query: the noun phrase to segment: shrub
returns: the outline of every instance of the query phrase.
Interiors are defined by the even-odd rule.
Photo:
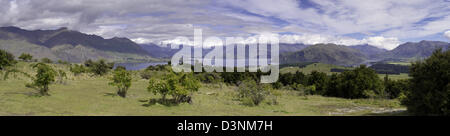
[[[28,84],[25,86],[30,87],[39,90],[40,95],[49,95],[48,90],[49,92],[49,85],[56,80],[55,79],[56,74],[55,70],[48,65],[47,65],[43,63],[38,63],[34,65],[33,64],[33,68],[37,69],[37,74],[36,74],[32,84]]]
[[[70,64],[68,61],[58,60],[57,63],[60,64],[66,65]]]
[[[308,75],[308,80],[307,85],[311,86],[314,85],[315,87],[315,91],[309,93],[314,94],[324,95],[327,90],[327,85],[329,80],[327,75],[326,74],[326,73],[314,71],[313,70],[309,76]]]
[[[18,58],[22,60],[27,62],[32,60],[33,58],[33,56],[27,53],[22,53]]]
[[[281,74],[279,80],[282,84],[286,86],[288,85],[292,85],[294,82],[293,83],[294,79],[294,75],[290,73],[284,73],[286,74]]]
[[[131,86],[131,82],[132,78],[131,73],[123,69],[116,69],[112,78],[111,79],[112,81],[108,84],[112,86],[116,86],[118,90],[117,93],[120,96],[125,98],[127,93],[128,88]]]
[[[206,83],[211,83],[213,84],[222,82],[222,79],[220,75],[218,74],[220,73],[208,73],[204,72],[206,73],[200,73],[195,75],[197,79],[199,79],[201,82]]]
[[[166,70],[166,65],[157,65],[153,66],[149,66],[145,69],[147,70],[156,71],[162,71]]]
[[[51,59],[47,58],[42,58],[41,61],[43,63],[53,63],[53,61]]]
[[[339,83],[341,83],[341,78],[338,74],[334,73],[330,76],[330,79],[327,85],[327,90],[324,95],[327,96],[339,96],[340,94],[339,90],[340,91],[338,87]]]
[[[171,95],[174,101],[174,102],[178,103],[187,102],[191,103],[191,93],[198,91],[200,87],[200,83],[197,79],[193,77],[192,73],[176,73],[170,72],[164,76],[161,80],[151,79],[149,81],[149,85],[147,89],[150,92],[154,94],[161,94],[164,102],[166,99],[166,95]]]
[[[278,82],[272,83],[272,87],[275,89],[280,89],[284,86],[283,85],[280,81],[276,81]]]
[[[90,71],[96,75],[100,75],[100,76],[104,75],[108,73],[111,68],[112,70],[111,64],[106,63],[106,61],[102,59],[96,62],[92,62],[88,65],[87,66],[89,67]]]
[[[410,80],[393,80],[389,79],[387,75],[386,75],[384,83],[385,89],[385,91],[390,99],[394,99],[399,97],[401,93],[403,93],[407,92],[410,88]]]
[[[3,70],[5,67],[10,66],[11,66],[16,63],[14,59],[14,55],[4,50],[1,50],[0,48],[0,70]]]
[[[298,84],[294,83],[292,86],[293,89],[297,91],[298,91],[300,96],[304,96],[305,99],[308,99],[307,95],[311,95],[316,93],[316,89],[315,85],[307,86],[302,85],[304,84]]]
[[[94,63],[91,59],[89,59],[85,61],[84,64],[86,67],[91,67],[95,64]]]
[[[156,95],[156,94],[160,94],[162,96],[162,100],[164,101],[166,100],[166,96],[169,94],[170,90],[169,85],[168,86],[167,81],[162,80],[164,81],[154,79],[150,79],[149,82],[149,86],[147,88],[148,91]]]
[[[410,70],[411,82],[411,89],[406,94],[406,98],[402,103],[407,106],[408,111],[413,114],[420,115],[450,115],[450,84],[449,80],[450,76],[450,49],[442,53],[442,48],[438,50],[434,51],[432,55],[427,59],[423,61],[419,61],[413,64]]]
[[[87,69],[83,66],[85,65],[81,65],[75,64],[70,67],[70,71],[76,76],[82,73],[88,72],[87,71]]]
[[[269,89],[269,94],[270,92],[269,99],[270,101],[267,102],[268,104],[273,105],[277,105],[278,103],[278,97],[282,95],[281,91],[274,89]]]
[[[241,100],[243,104],[251,106],[256,105],[258,105],[270,94],[269,89],[271,88],[264,84],[258,84],[253,80],[245,80],[239,85],[238,90],[239,94],[238,95],[239,99]]]
[[[140,72],[140,75],[142,79],[150,79],[153,74],[152,75],[152,71],[148,70],[144,70]]]
[[[65,72],[62,70],[58,70],[58,82],[59,84],[63,84],[65,79],[67,79],[67,77],[66,72]]]
[[[378,76],[373,69],[368,68],[364,65],[361,66],[353,70],[344,72],[339,75],[332,75],[331,79],[334,80],[327,85],[330,87],[325,93],[326,95],[347,98],[369,98],[368,94],[384,95],[384,90],[381,81]],[[374,91],[372,93],[366,91]]]
[[[118,66],[114,69],[117,70],[126,70],[126,67],[122,66]]]

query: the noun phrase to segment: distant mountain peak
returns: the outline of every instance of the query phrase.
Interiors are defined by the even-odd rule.
[[[441,48],[444,50],[448,50],[449,46],[450,48],[450,43],[439,41],[433,41],[423,40],[419,42],[407,42],[398,46],[398,47],[388,52],[379,55],[380,58],[392,58],[401,59],[399,58],[407,59],[411,59],[411,58],[415,59],[419,59],[427,57],[431,55],[433,51],[439,48]]]

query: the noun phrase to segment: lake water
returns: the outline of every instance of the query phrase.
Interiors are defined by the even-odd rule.
[[[114,65],[114,69],[118,66],[122,66],[126,68],[128,70],[141,70],[147,68],[149,66],[162,65],[169,64],[166,62],[150,62],[146,63],[117,63]]]

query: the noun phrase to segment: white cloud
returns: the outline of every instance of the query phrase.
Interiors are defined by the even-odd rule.
[[[316,34],[305,34],[301,35],[284,35],[280,36],[280,42],[289,43],[300,43],[309,44],[328,43],[332,43],[340,45],[344,45],[348,46],[357,45],[367,44],[380,48],[384,49],[391,50],[397,47],[401,42],[397,39],[399,38],[390,37],[386,37],[378,36],[365,38],[360,40],[352,38],[346,37],[331,36]]]
[[[302,29],[317,33],[336,35],[359,33],[376,33],[381,31],[381,35],[385,35],[390,37],[413,38],[426,36],[439,33],[443,30],[449,29],[450,17],[450,2],[446,2],[441,0],[369,0],[362,2],[359,0],[337,0],[333,1],[325,0],[310,0],[315,4],[314,8],[309,7],[305,9],[297,5],[305,5],[304,1],[300,1],[288,0],[284,1],[272,0],[243,0],[245,1],[230,0],[229,5],[245,9],[250,12],[269,17],[274,17],[279,18],[292,24],[297,24],[303,27]]]
[[[152,40],[140,37],[141,38],[137,38],[131,39],[134,43],[135,42],[139,44],[146,44],[154,42]]]
[[[400,45],[400,41],[396,38],[392,37],[385,38],[385,37],[378,36],[376,37],[370,37],[367,39],[362,40],[365,41],[367,44],[377,46],[375,47],[391,50],[395,48],[399,45]]]
[[[351,46],[367,44],[383,49],[391,50],[397,47],[402,42],[397,39],[399,38],[391,37],[386,37],[380,36],[370,37],[362,39],[356,39],[348,37],[343,37],[327,35],[315,34],[303,34],[299,35],[295,34],[290,34],[280,35],[275,33],[265,32],[258,35],[248,37],[244,37],[244,44],[256,43],[260,36],[278,37],[280,43],[284,43],[293,44],[300,43],[310,45],[318,44],[323,43],[331,43],[339,45]],[[190,38],[189,41],[183,41],[180,39],[173,39],[171,40],[166,40],[160,43],[162,45],[173,44],[193,45],[193,42]],[[223,44],[227,44],[224,39],[222,38]],[[206,36],[202,38],[207,38]],[[135,40],[138,41],[140,40]]]
[[[450,30],[450,2],[439,0],[369,0],[362,2],[358,0],[311,0],[314,6],[305,8],[306,2],[295,0],[228,0],[224,1],[202,0],[192,0],[188,2],[184,0],[174,0],[170,1],[162,0],[136,0],[130,1],[116,0],[0,0],[0,26],[8,26],[12,25],[28,29],[52,29],[60,27],[67,27],[87,33],[100,35],[106,38],[115,37],[127,37],[139,43],[145,43],[152,42],[157,43],[173,39],[178,36],[193,37],[193,27],[203,29],[204,36],[233,37],[249,37],[253,35],[267,32],[281,34],[288,33],[292,35],[280,35],[281,40],[287,43],[303,43],[307,44],[326,43],[333,43],[345,45],[371,44],[381,48],[390,49],[398,45],[399,39],[418,38],[440,33],[444,30]],[[341,36],[354,33],[371,34],[358,39]]]
[[[450,29],[448,32],[447,30],[444,34],[444,36],[450,40]]]

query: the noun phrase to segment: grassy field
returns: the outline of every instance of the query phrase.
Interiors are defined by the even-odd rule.
[[[193,94],[193,104],[184,103],[179,105],[164,105],[156,103],[150,103],[150,99],[157,99],[161,96],[149,93],[146,89],[148,85],[148,80],[139,79],[136,73],[126,99],[115,95],[116,91],[114,87],[107,85],[109,81],[107,77],[93,77],[88,75],[74,76],[68,73],[69,77],[65,84],[54,84],[50,86],[50,96],[45,96],[41,97],[36,95],[37,91],[29,88],[26,88],[24,84],[31,81],[20,75],[12,76],[7,80],[0,80],[0,115],[75,115],[101,116],[108,115],[200,115],[231,115],[235,116],[252,115],[260,116],[273,115],[289,116],[298,115],[319,115],[324,116],[347,115],[405,115],[404,108],[400,105],[398,100],[368,99],[347,99],[318,96],[299,96],[298,92],[286,90],[277,90],[282,93],[278,98],[279,104],[275,105],[264,103],[259,106],[251,107],[243,105],[235,99],[236,91],[234,86],[204,84],[200,91]],[[19,63],[18,68],[31,72],[26,63]],[[53,65],[60,69],[67,69],[67,67]]]
[[[406,66],[410,66],[413,65],[409,62],[389,62],[388,64],[402,65]]]
[[[412,77],[409,77],[407,73],[402,73],[397,75],[395,74],[389,74],[388,77],[389,79],[396,80],[406,79],[410,79]],[[378,74],[380,78],[384,79],[385,75],[386,74]]]
[[[329,75],[336,72],[330,72],[330,70],[334,68],[345,69],[352,69],[346,67],[329,64],[317,63],[312,63],[314,64],[307,65],[307,66],[303,68],[295,67],[286,67],[281,69],[280,72],[281,73],[295,73],[296,71],[300,71],[304,73],[304,74],[308,74],[315,70],[316,71],[327,73]]]

